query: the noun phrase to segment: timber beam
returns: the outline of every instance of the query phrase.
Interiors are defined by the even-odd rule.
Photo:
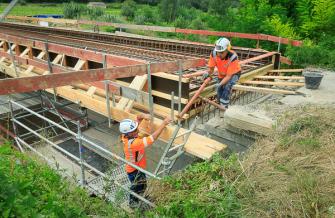
[[[0,95],[16,93],[29,92],[37,90],[41,90],[49,88],[53,88],[61,86],[69,85],[80,84],[104,80],[110,80],[120,78],[132,77],[138,75],[143,75],[147,73],[148,65],[146,64],[142,64],[140,65],[136,65],[119,67],[115,67],[107,69],[99,69],[91,70],[75,71],[63,73],[57,73],[45,75],[10,79],[0,80]],[[180,70],[180,66],[184,69],[192,68],[204,65],[205,61],[204,59],[194,59],[190,60],[186,60],[181,62],[172,62],[154,63],[150,64],[150,70],[152,73],[161,72],[162,68],[163,69],[168,72]],[[25,65],[31,65],[37,67],[41,65],[41,63],[44,67],[48,64],[35,61]],[[20,59],[28,60],[24,58]]]

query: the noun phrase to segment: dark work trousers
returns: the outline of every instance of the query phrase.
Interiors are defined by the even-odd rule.
[[[239,72],[238,74],[234,74],[228,82],[224,85],[218,86],[217,91],[217,99],[219,100],[220,104],[226,108],[228,108],[229,102],[230,104],[230,99],[232,87],[236,84],[239,79],[241,74]],[[218,79],[218,83],[220,83],[222,79]]]
[[[144,173],[137,170],[133,171],[135,172],[129,173],[128,172],[128,177],[131,183],[130,191],[131,190],[140,195],[141,195],[145,192],[147,185],[146,175]],[[133,204],[138,202],[139,200],[137,197],[130,194],[129,201],[129,205],[133,205]]]

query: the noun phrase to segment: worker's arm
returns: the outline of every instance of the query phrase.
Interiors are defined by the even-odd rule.
[[[212,56],[212,54],[211,54],[209,59],[208,66],[208,72],[204,73],[203,76],[203,80],[206,80],[207,78],[212,76],[213,75],[216,64],[216,62]]]
[[[145,147],[146,147],[153,144],[153,143],[159,136],[167,125],[171,122],[171,118],[167,117],[163,120],[163,121],[161,125],[149,136],[143,138],[143,142]],[[150,120],[151,116],[147,114],[142,114],[144,115],[138,115],[137,119],[140,121],[144,119]]]
[[[232,77],[232,75],[226,75],[221,81],[219,85],[222,86],[228,83],[228,82]]]
[[[162,132],[167,125],[171,122],[171,118],[170,117],[166,117],[163,121],[162,123],[152,134],[153,139],[156,140]]]

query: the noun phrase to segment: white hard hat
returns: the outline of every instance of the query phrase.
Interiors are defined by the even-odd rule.
[[[228,49],[230,48],[230,41],[226,38],[223,37],[221,38],[216,41],[214,50],[217,52],[223,52]]]
[[[119,131],[124,134],[126,134],[132,132],[136,130],[138,126],[138,122],[134,121],[130,119],[125,119],[120,122]]]

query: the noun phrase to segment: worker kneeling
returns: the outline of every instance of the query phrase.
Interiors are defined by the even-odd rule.
[[[215,66],[217,67],[218,73],[217,96],[217,98],[220,104],[227,109],[230,101],[231,92],[232,88],[236,83],[239,79],[241,74],[241,67],[238,58],[237,54],[231,49],[230,41],[225,38],[221,38],[215,42],[215,47],[211,53],[210,58],[208,63],[209,71],[202,76],[204,80],[213,75]]]
[[[148,119],[151,117],[147,115],[139,115],[136,122],[130,119],[125,119],[120,122],[119,129],[122,134],[122,141],[124,144],[124,149],[125,159],[130,162],[141,168],[146,169],[146,159],[145,148],[150,145],[156,140],[163,130],[171,121],[167,116],[157,130],[154,131],[150,136],[141,138],[138,134],[139,133],[138,128],[139,123],[144,119]],[[146,175],[142,172],[138,170],[127,164],[125,169],[128,175],[131,185],[130,189],[137,194],[142,195],[145,191],[147,186]],[[129,200],[129,206],[133,208],[138,206],[139,199],[131,194],[130,193]]]

